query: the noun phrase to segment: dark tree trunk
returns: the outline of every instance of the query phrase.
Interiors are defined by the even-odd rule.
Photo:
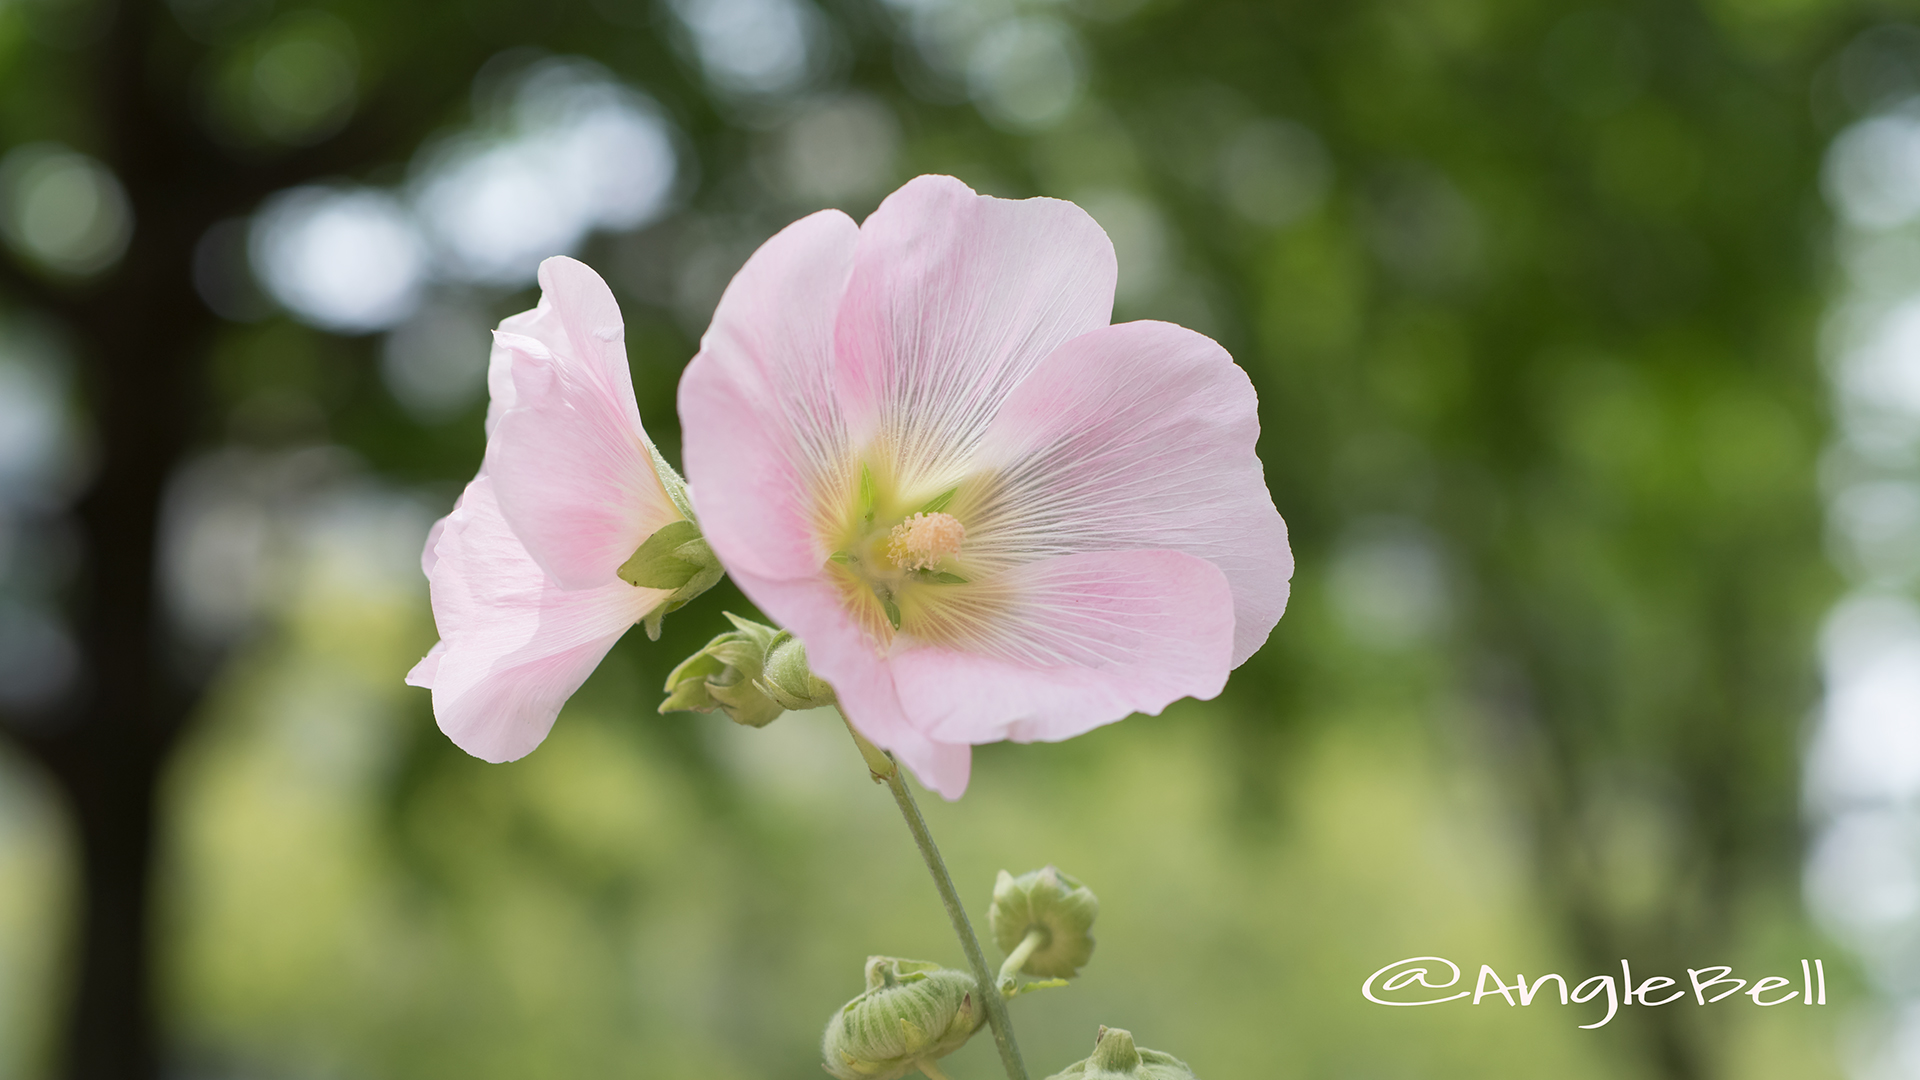
[[[135,750],[123,753],[88,754],[90,768],[79,786],[67,788],[80,841],[82,910],[78,932],[77,983],[64,1035],[63,1062],[59,1074],[72,1080],[142,1080],[160,1075],[153,1007],[151,949],[148,923],[154,832],[154,801],[157,759]]]
[[[102,278],[75,287],[50,282],[0,256],[0,290],[59,318],[77,355],[94,438],[95,471],[74,512],[80,543],[80,571],[70,609],[81,662],[78,684],[69,698],[39,715],[0,715],[0,730],[49,772],[66,803],[78,849],[78,915],[71,957],[75,979],[56,1069],[64,1080],[158,1080],[163,1053],[154,1000],[150,899],[161,838],[158,797],[170,754],[201,694],[202,680],[184,670],[171,646],[158,573],[163,503],[168,479],[205,433],[202,367],[220,324],[191,285],[194,248],[211,224],[252,210],[267,193],[318,177],[345,174],[406,155],[463,97],[471,74],[492,46],[480,40],[443,42],[438,61],[384,82],[348,127],[323,144],[240,161],[200,129],[197,76],[206,57],[173,26],[161,0],[101,0],[113,8],[105,33],[75,56],[78,99],[100,141],[91,146],[123,183],[133,210],[134,238],[122,262]]]
[[[199,691],[170,660],[157,569],[165,484],[190,447],[199,401],[198,361],[210,340],[212,320],[190,291],[184,265],[191,252],[193,226],[156,212],[142,223],[154,233],[102,289],[72,310],[99,453],[97,471],[76,513],[85,567],[74,609],[82,663],[81,683],[66,715],[50,717],[44,733],[30,742],[64,794],[76,833],[81,891],[73,1005],[66,1026],[60,1075],[75,1080],[148,1080],[159,1075],[148,919],[156,836],[156,796],[166,758]]]

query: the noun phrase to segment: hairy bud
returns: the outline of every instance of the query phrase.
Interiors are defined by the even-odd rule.
[[[1098,914],[1098,901],[1094,893],[1078,880],[1050,866],[1015,877],[1003,870],[997,877],[989,913],[989,928],[997,946],[1009,956],[1001,974],[1002,991],[1010,990],[1009,982],[1015,973],[1041,978],[1071,979],[1089,960],[1095,944],[1090,929]]]
[[[1102,1026],[1099,1030],[1094,1051],[1088,1058],[1070,1065],[1046,1080],[1198,1080],[1186,1064],[1166,1053],[1136,1047],[1128,1030]]]
[[[985,1009],[975,998],[976,984],[971,976],[930,963],[874,955],[866,963],[867,990],[841,1008],[827,1023],[822,1043],[823,1067],[838,1080],[897,1080],[923,1063],[943,1057],[962,1046],[985,1021]]]
[[[788,710],[802,710],[838,704],[832,686],[812,674],[808,664],[805,646],[785,630],[777,633],[768,646],[763,673],[760,682],[761,690]]]

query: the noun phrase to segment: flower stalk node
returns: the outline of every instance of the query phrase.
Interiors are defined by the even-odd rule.
[[[879,748],[859,733],[843,715],[843,719],[870,773],[871,779],[876,783],[886,783],[894,776],[898,766],[891,754]]]

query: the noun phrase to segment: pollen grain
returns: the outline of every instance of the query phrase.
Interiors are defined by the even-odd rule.
[[[958,553],[965,538],[965,529],[955,517],[941,512],[919,512],[894,527],[888,534],[887,555],[901,568],[909,570],[933,570],[942,558]]]

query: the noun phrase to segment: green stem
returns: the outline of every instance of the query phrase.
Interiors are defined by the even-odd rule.
[[[1029,930],[1019,945],[1009,955],[1001,967],[999,974],[999,985],[1003,994],[1011,992],[1017,981],[1017,975],[1033,952],[1046,940],[1047,932],[1040,927],[1036,926]]]
[[[944,1073],[930,1060],[923,1060],[918,1063],[918,1067],[923,1074],[931,1080],[948,1080]]]
[[[890,755],[873,745],[848,723],[848,728],[876,781],[886,782],[925,861],[977,982],[977,992],[984,1004],[989,1025],[1009,1080],[1029,1080],[1016,1044],[1004,996],[998,990],[956,888],[904,777],[904,773]]]

